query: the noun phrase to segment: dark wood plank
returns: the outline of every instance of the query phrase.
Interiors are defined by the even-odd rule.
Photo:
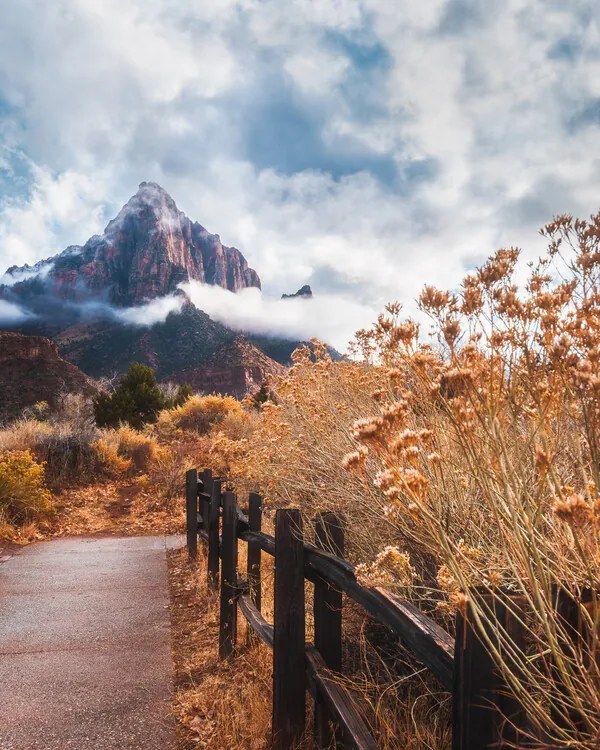
[[[425,665],[440,681],[448,689],[452,689],[454,669],[454,640],[451,635],[414,605],[377,586],[374,590],[375,597],[365,597],[363,606],[381,622],[389,627],[399,637],[415,658]],[[355,598],[361,603],[361,595]]]
[[[208,568],[207,574],[208,578],[208,584],[211,589],[217,590],[219,585],[219,575],[220,553],[219,526],[221,506],[221,480],[211,480],[210,485],[210,495],[211,497],[208,509]]]
[[[429,668],[432,672],[448,690],[452,690],[453,678],[453,662],[454,640],[443,628],[413,605],[380,588],[371,588],[360,585],[356,580],[352,566],[345,561],[315,549],[307,549],[305,553],[305,571],[308,579],[314,580],[314,575],[319,575],[329,582],[338,586],[346,595],[365,608],[368,613],[379,622],[390,628],[394,634],[400,638],[416,659]]]
[[[237,521],[236,512],[237,499],[234,493],[226,492],[223,497],[222,540],[222,559],[220,605],[219,642],[219,658],[224,659],[230,656],[234,651],[236,642],[237,622],[237,542],[236,525]]]
[[[274,631],[274,627],[265,619],[246,593],[239,597],[238,602],[240,610],[254,633],[269,647],[273,649]]]
[[[197,521],[198,507],[197,490],[198,484],[197,469],[193,468],[186,471],[186,536],[189,559],[193,561],[197,560],[197,535],[198,525]]]
[[[204,491],[199,492],[199,507],[202,518],[202,529],[206,532],[208,532],[209,522],[209,511],[211,495],[208,492]],[[213,479],[203,479],[202,487],[206,487],[206,484],[211,484]]]
[[[315,646],[327,667],[334,672],[342,672],[342,593],[340,588],[330,584],[323,579],[315,581],[313,602],[314,624],[314,638]],[[344,530],[340,520],[334,513],[321,513],[315,520],[315,532],[317,546],[341,558],[344,552]],[[342,735],[339,727],[326,702],[318,695],[315,704],[315,719],[314,723],[315,735],[318,748],[330,748],[341,745]]]
[[[344,730],[345,746],[359,750],[377,750],[377,745],[361,716],[351,696],[340,684],[335,681],[334,676],[328,668],[317,650],[307,644],[306,649],[306,661],[308,676],[315,684],[315,692],[321,698],[336,721]]]
[[[565,660],[585,665],[585,669],[591,669],[592,660],[596,661],[596,674],[600,673],[600,622],[594,612],[600,612],[600,592],[587,588],[572,592],[554,584],[552,592],[553,607],[556,613],[558,644]],[[570,690],[564,683],[564,672],[553,658],[550,662],[550,673],[556,688],[556,697],[552,705],[552,717],[557,726],[565,728],[576,726],[583,731],[585,727],[585,720],[570,696]],[[589,625],[590,621],[595,624],[596,632]],[[587,618],[583,615],[587,609]]]
[[[275,558],[274,646],[273,657],[273,750],[289,750],[301,742],[305,727],[305,618],[302,522],[300,510],[280,509],[276,511]]]
[[[263,551],[272,556],[275,556],[275,539],[274,537],[263,532],[256,532],[242,529],[240,532],[239,527],[239,518],[238,521],[238,538],[249,543],[254,542]]]
[[[261,609],[261,548],[257,543],[252,541],[248,543],[247,554],[247,578],[249,587],[250,599],[260,614]],[[252,492],[249,495],[248,514],[249,529],[260,533],[262,522],[262,498],[258,493]],[[249,628],[248,631],[247,641],[248,645],[253,645],[255,641],[253,630]]]
[[[199,505],[203,520],[203,530],[206,534],[208,540],[208,535],[210,524],[210,500],[211,500],[213,484],[214,480],[212,470],[208,469],[204,469],[201,474],[202,485],[202,489],[199,495]]]

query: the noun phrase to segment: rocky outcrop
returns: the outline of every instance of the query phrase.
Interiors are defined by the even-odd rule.
[[[182,213],[168,193],[155,183],[142,181],[137,192],[107,226],[102,236],[93,236],[84,246],[71,246],[57,256],[41,262],[34,267],[10,268],[6,278],[15,280],[10,293],[11,298],[31,297],[36,284],[66,300],[86,301],[90,298],[105,299],[114,305],[127,306],[137,305],[145,300],[164,296],[176,290],[178,284],[191,280],[220,286],[234,292],[246,287],[260,287],[260,279],[239,250],[222,245],[219,235],[209,233],[205,228]]]
[[[308,285],[303,285],[298,291],[292,294],[282,294],[282,299],[300,298],[304,298],[308,299],[313,297],[312,288]]]
[[[38,360],[55,360],[59,358],[58,350],[55,344],[45,337],[29,336],[6,332],[0,332],[0,364],[4,365],[9,362],[18,359],[31,361]]]
[[[285,374],[286,368],[265,355],[262,351],[239,335],[235,340],[215,351],[207,363],[203,365],[186,369],[176,374],[175,381],[179,383],[188,383],[197,391],[205,393],[217,393],[234,396],[240,398],[259,389],[264,382],[272,382]]]
[[[46,338],[5,332],[0,332],[0,422],[8,421],[19,416],[26,407],[33,406],[36,402],[45,401],[52,407],[56,406],[59,399],[64,393],[83,393],[89,396],[97,391],[93,381],[74,365],[60,357],[56,345]]]

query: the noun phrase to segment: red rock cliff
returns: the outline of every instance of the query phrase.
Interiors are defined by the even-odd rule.
[[[97,391],[93,381],[74,365],[59,357],[57,346],[49,340],[43,337],[4,332],[0,332],[0,423],[18,417],[25,408],[41,401],[46,401],[51,407],[55,406],[61,395],[67,393],[82,393],[89,395]]]
[[[260,288],[260,279],[239,250],[223,245],[218,235],[210,233],[179,210],[171,197],[157,183],[141,182],[138,191],[107,226],[102,236],[94,236],[82,247],[73,245],[59,255],[38,265],[48,268],[46,283],[53,285],[62,298],[84,300],[90,296],[107,297],[114,304],[122,306],[136,305],[145,300],[163,296],[175,291],[179,283],[194,280],[223,287],[231,291],[253,286]],[[8,271],[17,277],[36,271],[32,269],[13,268]]]

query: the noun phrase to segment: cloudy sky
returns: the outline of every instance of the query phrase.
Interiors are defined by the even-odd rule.
[[[497,247],[518,244],[531,257],[541,249],[536,230],[556,213],[571,212],[584,217],[600,207],[600,9],[596,0],[314,0],[3,0],[0,9],[0,267],[36,261],[99,232],[143,180],[155,180],[170,192],[184,212],[241,249],[260,275],[266,295],[278,296],[309,282],[317,294],[368,317],[392,298],[409,303],[424,282],[450,286]]]

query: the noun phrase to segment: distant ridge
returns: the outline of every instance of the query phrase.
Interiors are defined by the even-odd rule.
[[[0,423],[20,416],[24,409],[42,401],[47,402],[50,407],[54,407],[63,393],[83,393],[89,396],[97,391],[96,385],[80,369],[60,357],[56,345],[45,337],[27,336],[16,333],[0,332]]]

